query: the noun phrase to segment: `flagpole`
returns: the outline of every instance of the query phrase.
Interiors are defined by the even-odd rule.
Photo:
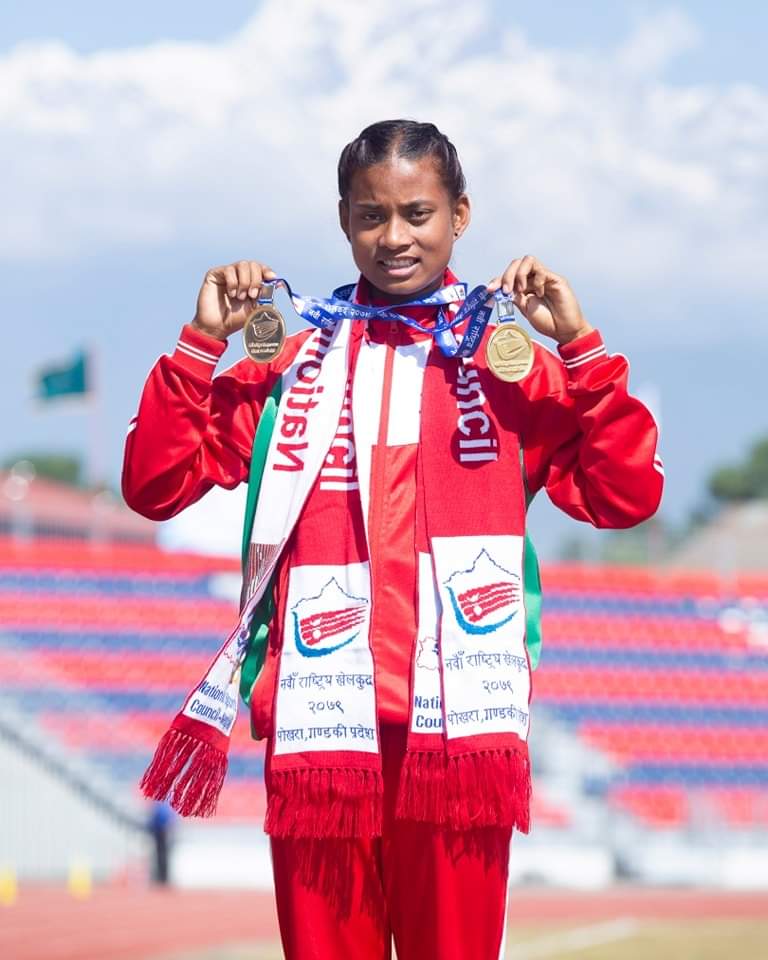
[[[106,427],[103,400],[103,375],[100,352],[96,344],[92,343],[76,353],[74,359],[43,368],[36,375],[35,397],[47,404],[75,397],[86,406],[80,408],[87,419],[80,432],[82,446],[78,452],[82,465],[81,480],[85,488],[92,490],[90,530],[92,540],[104,539],[106,515],[111,497],[98,489],[106,487],[107,474],[106,465]]]
[[[92,343],[87,347],[87,354],[89,359],[87,388],[90,402],[87,460],[87,483],[93,489],[106,485],[105,458],[105,422],[102,398],[103,381],[101,356],[96,344]]]
[[[89,419],[87,462],[87,484],[91,490],[90,527],[90,538],[92,549],[98,549],[104,545],[106,538],[106,530],[112,497],[106,490],[107,481],[106,464],[106,425],[103,398],[103,374],[102,357],[100,351],[95,343],[90,343],[87,349],[87,392],[89,407]]]

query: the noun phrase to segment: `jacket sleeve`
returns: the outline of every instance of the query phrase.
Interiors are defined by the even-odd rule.
[[[122,478],[123,495],[128,505],[140,514],[155,520],[167,519],[199,499],[215,484],[230,489],[247,480],[255,426],[269,389],[269,369],[266,365],[248,364],[248,374],[256,379],[243,379],[241,363],[214,378],[215,367],[226,346],[225,342],[204,335],[187,325],[183,329],[173,355],[161,357],[150,372],[142,393],[137,416],[131,421],[125,448]]]
[[[651,517],[659,507],[663,485],[663,465],[657,453],[658,429],[651,412],[628,392],[628,361],[621,355],[608,356],[600,332],[594,331],[559,348],[560,360],[543,347],[536,346],[536,363],[526,385],[521,429],[527,483],[532,493],[544,487],[552,501],[569,515],[602,528],[628,528]]]

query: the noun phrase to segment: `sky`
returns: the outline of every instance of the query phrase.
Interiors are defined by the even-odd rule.
[[[456,248],[454,269],[472,285],[491,278],[515,257],[530,252],[570,281],[589,320],[602,331],[610,350],[630,357],[632,388],[650,400],[661,423],[667,486],[661,515],[678,525],[703,497],[707,473],[714,465],[740,457],[768,426],[764,367],[768,345],[764,306],[768,285],[768,73],[761,42],[768,33],[768,5],[760,3],[505,3],[492,0],[279,0],[115,5],[44,2],[0,5],[0,308],[8,333],[0,388],[6,416],[0,438],[0,459],[33,449],[90,455],[95,472],[117,483],[126,426],[149,368],[159,354],[171,351],[181,324],[191,318],[198,286],[207,267],[242,257],[266,260],[303,293],[321,295],[356,275],[336,218],[335,167],[340,149],[368,122],[398,115],[433,120],[451,136],[462,159],[473,204],[473,224]],[[68,405],[41,411],[30,399],[36,369],[67,357],[85,345],[96,355],[100,397],[96,413]],[[540,504],[532,517],[548,556],[574,525]],[[224,356],[227,364],[242,355],[234,342]]]

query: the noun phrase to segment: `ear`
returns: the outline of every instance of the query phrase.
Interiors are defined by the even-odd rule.
[[[348,241],[350,241],[349,218],[349,206],[348,201],[340,198],[338,208],[340,226]]]
[[[458,239],[468,227],[471,220],[470,200],[466,194],[462,194],[455,202],[453,211],[452,222],[454,234],[454,239]]]

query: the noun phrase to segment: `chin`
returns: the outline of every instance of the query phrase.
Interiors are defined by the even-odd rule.
[[[412,278],[404,279],[394,279],[390,277],[382,277],[375,281],[375,286],[383,292],[388,292],[400,294],[409,293],[414,293],[420,290],[426,285],[423,279],[416,279]]]
[[[393,277],[387,274],[381,275],[377,270],[375,277],[368,277],[369,281],[382,293],[400,297],[413,295],[423,290],[441,283],[444,271],[440,272],[437,277],[429,277],[420,272],[410,277],[402,278]]]

